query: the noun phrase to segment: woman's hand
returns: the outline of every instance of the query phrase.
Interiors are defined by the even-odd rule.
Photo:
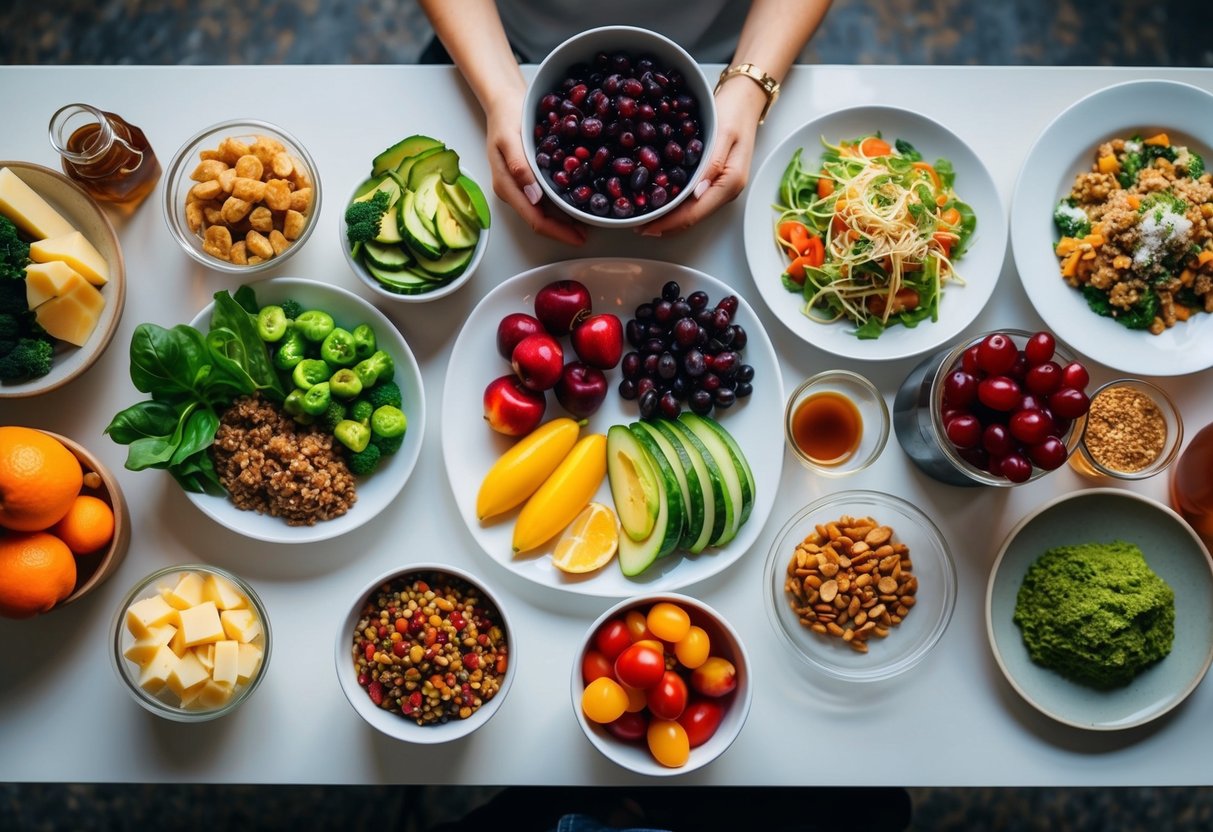
[[[586,226],[576,222],[562,212],[547,210],[551,207],[544,204],[542,191],[527,160],[521,137],[521,118],[524,90],[511,88],[494,97],[492,107],[486,112],[487,154],[492,173],[493,188],[497,196],[512,207],[535,232],[567,244],[578,246],[586,242]]]

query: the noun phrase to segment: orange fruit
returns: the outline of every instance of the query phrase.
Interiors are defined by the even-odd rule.
[[[94,552],[104,547],[112,540],[115,524],[114,514],[109,505],[97,497],[88,495],[81,495],[76,497],[67,514],[50,529],[51,533],[60,538],[75,555],[84,555]]]
[[[578,515],[558,540],[552,556],[553,564],[562,571],[579,574],[593,571],[606,565],[616,553],[618,546],[618,525],[614,512],[604,504],[591,501]]]
[[[66,515],[82,486],[83,474],[81,466],[75,455],[56,439],[38,430],[15,426],[0,427],[0,527],[18,531],[33,531],[46,529]]]
[[[76,579],[76,564],[74,556],[66,544],[50,533],[39,531],[30,533],[10,533],[0,537],[0,615],[12,618],[25,618],[48,611],[72,593]]]

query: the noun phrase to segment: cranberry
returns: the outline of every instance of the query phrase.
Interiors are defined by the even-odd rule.
[[[1022,483],[1031,477],[1032,466],[1026,457],[1018,453],[1013,453],[1001,459],[1000,472],[1002,476],[1014,483]]]
[[[1063,374],[1061,369],[1054,361],[1046,360],[1031,367],[1025,377],[1025,387],[1032,393],[1039,396],[1046,396],[1057,390],[1063,382]]]
[[[1021,397],[1021,391],[1016,382],[1006,376],[994,375],[981,380],[978,385],[978,400],[986,406],[999,411],[1009,411],[1013,409],[1019,404]]]
[[[1050,436],[1040,443],[1031,446],[1028,450],[1029,456],[1032,462],[1039,467],[1046,470],[1053,470],[1065,463],[1067,456],[1065,445],[1056,437]]]
[[[1055,339],[1050,333],[1041,331],[1032,335],[1025,345],[1024,352],[1027,361],[1030,367],[1035,367],[1049,361],[1053,356],[1055,348]]]
[[[1089,373],[1081,363],[1077,362],[1072,362],[1063,368],[1063,385],[1081,391],[1085,390],[1090,381]]]
[[[1052,412],[1063,419],[1075,419],[1085,414],[1089,407],[1089,399],[1083,391],[1066,385],[1052,394],[1049,398],[1049,406]]]
[[[1001,333],[993,333],[985,338],[979,343],[977,358],[979,369],[992,376],[1005,375],[1011,370],[1017,359],[1019,353],[1012,340],[1007,336]]]

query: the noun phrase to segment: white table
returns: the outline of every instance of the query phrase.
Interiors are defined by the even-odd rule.
[[[610,603],[545,591],[490,563],[461,524],[446,483],[437,433],[447,359],[462,319],[499,280],[543,263],[576,257],[624,254],[684,263],[722,279],[754,303],[780,355],[785,387],[840,361],[803,344],[768,314],[748,273],[741,244],[741,200],[682,237],[655,240],[596,231],[581,252],[536,237],[497,200],[491,251],[470,285],[452,297],[426,305],[383,304],[419,359],[426,384],[429,429],[419,462],[394,511],[331,543],[297,547],[257,543],[226,531],[196,510],[166,473],[124,471],[125,450],[100,435],[112,414],[138,399],[127,375],[127,346],[135,324],[187,322],[216,290],[237,284],[186,259],[164,229],[159,189],[129,221],[117,220],[130,279],[126,311],[110,349],[87,375],[46,397],[0,402],[0,421],[55,429],[87,444],[116,472],[130,504],[135,529],[127,561],[107,584],[70,609],[25,622],[0,620],[0,781],[157,781],[335,783],[611,784],[640,781],[594,752],[576,725],[567,693],[570,662],[588,623]],[[983,610],[987,574],[1001,540],[1020,517],[1055,494],[1092,485],[1066,468],[1021,489],[956,489],[921,477],[893,439],[871,469],[841,483],[816,479],[788,457],[772,518],[751,551],[723,574],[686,590],[714,604],[738,628],[751,653],[755,691],[752,713],[738,740],[720,760],[677,781],[690,784],[895,784],[910,785],[1205,784],[1213,782],[1207,737],[1213,687],[1206,681],[1181,708],[1149,727],[1103,735],[1065,728],[1032,710],[1004,681],[987,646]],[[455,71],[447,67],[8,67],[0,69],[0,112],[6,112],[3,157],[58,166],[45,134],[49,117],[61,104],[81,100],[116,112],[144,128],[164,163],[196,129],[243,115],[264,118],[297,134],[315,156],[326,189],[319,228],[305,250],[276,272],[338,283],[368,296],[344,263],[337,236],[342,202],[375,151],[414,131],[440,136],[459,150],[474,177],[488,184],[479,110]],[[914,497],[941,526],[956,555],[960,595],[950,627],[926,662],[891,683],[838,687],[813,678],[779,649],[763,606],[762,561],[783,520],[812,499],[839,488],[871,488]],[[445,747],[418,749],[380,736],[359,719],[340,693],[330,657],[335,624],[351,596],[371,577],[397,565],[424,560],[436,544],[452,562],[483,576],[507,598],[520,645],[519,679],[493,722],[467,739]],[[269,607],[275,635],[274,656],[261,690],[232,716],[202,726],[177,725],[150,715],[129,699],[110,667],[106,638],[120,597],[138,579],[159,566],[199,560],[227,566],[251,580]],[[1007,205],[1019,167],[1033,139],[1053,116],[1083,94],[1120,80],[1167,77],[1213,89],[1213,70],[1180,70],[874,67],[796,67],[759,138],[756,165],[783,137],[814,114],[846,104],[886,104],[914,108],[952,128],[986,162]],[[1020,287],[1009,254],[994,299],[969,331],[1041,324]],[[1179,404],[1190,434],[1213,419],[1213,371],[1162,382]],[[862,366],[889,398],[916,360]],[[1162,477],[1128,487],[1165,501]],[[1109,369],[1092,365],[1096,383],[1113,376]]]

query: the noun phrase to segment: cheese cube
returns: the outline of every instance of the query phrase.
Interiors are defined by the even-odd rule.
[[[180,706],[183,708],[188,708],[195,704],[198,697],[210,682],[209,677],[208,679],[194,686],[183,691],[180,696]]]
[[[149,635],[143,638],[138,639],[124,652],[124,656],[129,660],[137,664],[142,665],[149,661],[155,654],[159,647],[169,644],[173,636],[177,631],[176,627],[167,624],[157,627],[149,628]]]
[[[167,680],[167,685],[178,697],[182,697],[186,691],[207,681],[210,677],[210,673],[198,660],[193,651],[187,651],[184,656],[179,657],[176,665],[170,673]]]
[[[213,660],[214,650],[214,643],[209,643],[191,648],[200,662],[209,672],[213,669],[214,664]]]
[[[259,620],[253,610],[247,609],[239,610],[226,610],[219,614],[225,635],[229,638],[245,643],[251,642],[262,634],[262,628]]]
[[[148,662],[141,666],[141,673],[138,682],[140,687],[153,695],[163,689],[179,660],[170,648],[166,646],[160,646]]]
[[[18,228],[38,240],[72,233],[76,229],[29,186],[11,169],[7,167],[0,169],[0,212],[10,219]]]
[[[233,692],[233,685],[217,682],[212,679],[204,684],[201,690],[191,704],[202,708],[209,709],[221,706],[229,700]]]
[[[223,640],[215,643],[214,648],[214,665],[210,676],[214,681],[233,685],[237,682],[239,666],[239,644],[233,640]]]
[[[70,284],[76,281],[87,282],[80,274],[62,261],[52,261],[45,263],[30,263],[25,267],[27,296],[27,304],[30,309],[34,309],[46,301],[63,294]]]
[[[203,596],[204,600],[212,600],[220,610],[242,609],[248,606],[247,600],[231,582],[222,576],[214,574],[208,574],[205,580]]]
[[[183,633],[184,643],[187,647],[220,640],[224,637],[224,631],[219,618],[218,610],[213,602],[207,601],[189,609],[178,612]]]
[[[69,233],[40,240],[31,244],[29,255],[30,259],[36,262],[63,261],[93,284],[99,286],[108,282],[110,274],[108,263],[92,244],[78,230]]]
[[[183,657],[191,648],[185,644],[185,634],[183,629],[178,629],[173,636],[168,645],[173,652],[179,658]]]
[[[97,326],[105,301],[96,288],[81,279],[78,288],[44,302],[35,311],[36,322],[53,337],[77,346],[83,346]]]
[[[169,624],[176,624],[179,613],[159,596],[153,596],[134,603],[127,611],[126,622],[128,629],[136,639],[143,639],[151,636],[151,628]]]
[[[237,646],[239,650],[238,675],[237,682],[242,683],[248,683],[256,674],[260,666],[263,655],[261,648],[253,644],[241,643]]]
[[[184,610],[203,603],[203,581],[201,576],[194,572],[185,572],[174,588],[169,591],[165,598],[169,604],[179,610]]]

